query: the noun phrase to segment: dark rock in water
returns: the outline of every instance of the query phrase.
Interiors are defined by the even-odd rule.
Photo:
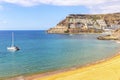
[[[108,35],[104,36],[101,36],[97,37],[97,39],[102,40],[118,40],[118,38],[114,36]]]

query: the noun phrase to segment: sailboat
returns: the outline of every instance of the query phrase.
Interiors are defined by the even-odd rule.
[[[7,51],[8,50],[12,52],[14,52],[20,50],[19,47],[15,46],[14,45],[14,33],[12,31],[12,43],[10,47],[7,47]]]

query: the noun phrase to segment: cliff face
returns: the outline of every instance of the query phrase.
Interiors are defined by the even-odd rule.
[[[120,13],[115,13],[113,14],[99,14],[95,15],[79,14],[71,14],[65,18],[65,19],[58,23],[55,27],[51,28],[46,32],[51,33],[79,33],[83,32],[87,33],[85,32],[90,33],[100,33],[104,31],[104,29],[110,28],[112,29],[116,29],[120,27]]]

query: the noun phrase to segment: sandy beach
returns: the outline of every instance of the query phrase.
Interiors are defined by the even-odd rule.
[[[39,74],[26,77],[25,76],[25,80],[120,80],[120,53],[118,53],[118,54],[111,58],[107,59],[107,60],[96,63],[89,65],[86,66],[81,68],[71,70],[62,72],[54,73],[55,74],[43,75]]]

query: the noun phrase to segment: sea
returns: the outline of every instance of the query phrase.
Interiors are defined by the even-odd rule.
[[[46,31],[42,30],[33,30],[29,31],[25,30],[22,31],[18,30],[17,31],[13,30],[14,31],[0,31],[0,78],[10,77],[26,75],[40,73],[45,73],[51,71],[61,70],[71,68],[84,66],[88,64],[94,63],[94,62],[102,60],[110,57],[114,55],[118,52],[120,51],[120,44],[115,42],[116,41],[108,40],[97,40],[96,36],[97,37],[104,34],[101,34],[57,34],[48,34]],[[6,49],[8,48],[6,47],[11,46],[11,33],[14,32],[15,44],[17,46],[21,49],[20,50],[16,52],[11,52]]]

